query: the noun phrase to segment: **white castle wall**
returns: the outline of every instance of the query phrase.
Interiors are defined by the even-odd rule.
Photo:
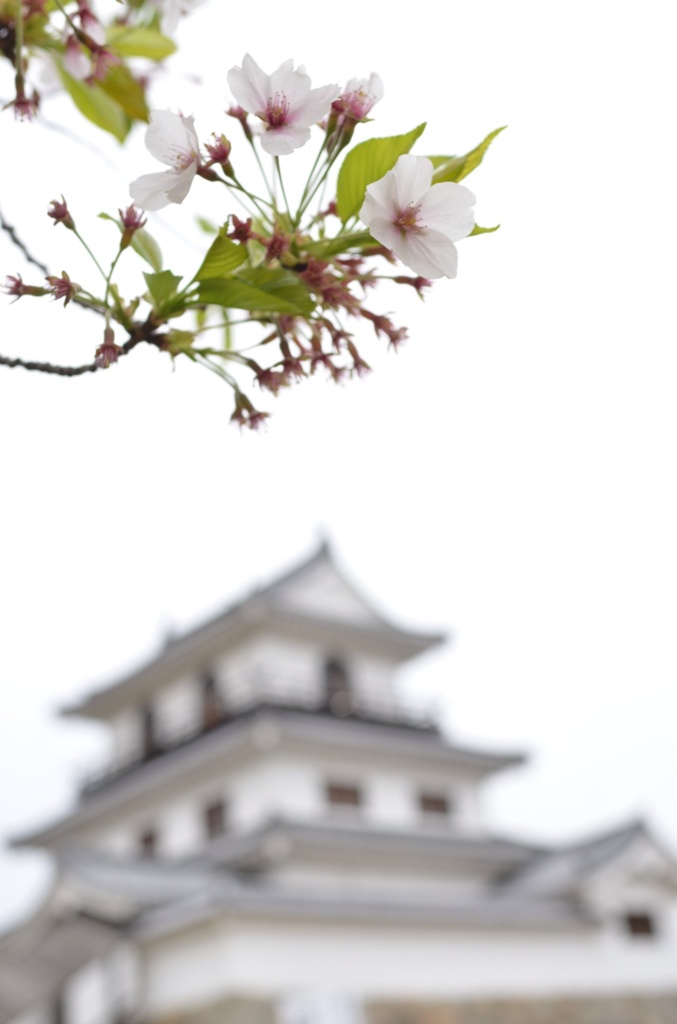
[[[549,996],[619,992],[657,992],[676,988],[674,916],[660,941],[633,940],[612,926],[599,932],[579,930],[567,934],[478,932],[470,930],[453,932],[446,928],[362,926],[239,921],[236,928],[222,922],[149,944],[146,953],[146,1010],[154,1015],[202,1005],[231,994],[272,997],[311,987],[343,990],[374,999],[432,999]]]
[[[158,852],[163,856],[181,858],[198,852],[205,843],[204,811],[208,804],[218,799],[225,802],[228,831],[241,832],[258,827],[275,817],[308,822],[335,821],[359,822],[386,829],[447,828],[468,834],[482,834],[478,798],[479,780],[467,774],[384,766],[370,762],[366,756],[359,760],[272,751],[262,752],[248,764],[223,770],[214,769],[198,783],[144,800],[121,812],[116,820],[87,830],[86,839],[89,844],[119,855],[138,854],[140,834],[152,827],[158,834]],[[422,791],[446,794],[453,809],[449,819],[424,820],[418,806],[418,795]],[[327,783],[354,784],[360,787],[364,801],[362,807],[332,807],[326,802]],[[264,745],[267,737],[262,733],[261,741]]]

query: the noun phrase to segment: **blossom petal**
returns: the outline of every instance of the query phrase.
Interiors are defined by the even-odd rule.
[[[332,103],[340,93],[339,85],[329,85],[311,90],[302,104],[293,110],[292,120],[300,122],[309,126],[319,121],[329,112]]]
[[[372,219],[376,217],[388,217],[395,220],[399,213],[397,190],[393,171],[388,171],[385,176],[367,187],[362,207],[359,214],[361,220],[369,226]]]
[[[230,69],[227,76],[229,87],[237,103],[249,113],[260,114],[264,112],[271,93],[271,79],[267,76],[248,52],[244,57],[242,67],[236,66]]]
[[[454,242],[470,235],[475,223],[472,207],[477,199],[468,188],[457,183],[446,182],[433,185],[420,202],[419,219],[422,225],[427,222],[434,223],[436,229],[442,232]]]
[[[369,230],[372,237],[392,251],[399,255],[398,250],[399,243],[402,237],[402,231],[398,228],[390,217],[377,215],[373,217],[365,217],[363,214],[365,207],[363,206],[360,216],[363,221],[368,224]]]
[[[194,127],[194,117],[185,117],[168,110],[151,111],[150,122],[145,138],[146,147],[155,158],[171,167],[176,167],[178,162],[185,164],[187,156],[194,152],[196,157],[199,149],[199,142]]]
[[[142,175],[130,184],[129,192],[133,201],[144,210],[155,211],[163,208],[171,202],[167,195],[168,188],[171,188],[176,172],[169,170]]]
[[[193,163],[180,172],[170,172],[174,180],[170,187],[167,190],[167,196],[170,202],[178,204],[182,203],[189,191],[197,172],[197,163]]]
[[[267,98],[271,98],[277,93],[284,94],[292,111],[306,99],[311,90],[311,79],[303,69],[293,70],[293,60],[289,59],[282,64],[269,78],[270,90]]]
[[[130,184],[130,196],[137,205],[145,210],[156,211],[172,203],[180,204],[187,195],[197,171],[197,164],[194,163],[180,172],[171,170],[143,175]]]
[[[310,138],[311,132],[309,126],[291,124],[265,131],[261,137],[261,146],[269,155],[276,156],[290,155],[296,149],[304,145]]]
[[[396,189],[398,206],[401,210],[411,204],[416,205],[431,186],[432,177],[434,168],[432,162],[424,157],[417,157],[410,154],[404,154],[399,157],[392,171],[394,181]]]
[[[397,246],[392,248],[401,261],[414,272],[429,279],[436,279],[441,277],[454,278],[457,272],[458,255],[455,245],[446,235],[438,231],[428,230],[429,231],[411,232],[402,236]]]

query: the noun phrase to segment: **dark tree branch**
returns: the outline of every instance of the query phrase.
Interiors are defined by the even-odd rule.
[[[0,355],[0,365],[5,365],[12,368],[19,367],[29,370],[38,371],[44,373],[71,377],[98,370],[99,368],[96,362],[80,366],[74,367],[60,366],[48,363],[30,361],[26,361],[19,358],[11,358],[6,356]]]
[[[91,363],[73,367],[56,365],[50,363],[24,360],[19,358],[5,356],[0,354],[0,364],[13,368],[19,367],[27,370],[66,377],[78,376],[106,368],[95,361]],[[160,350],[164,351],[164,338],[157,333],[157,325],[150,318],[142,323],[135,323],[130,332],[128,340],[120,348],[118,358],[126,355],[140,343],[145,342],[154,346]]]

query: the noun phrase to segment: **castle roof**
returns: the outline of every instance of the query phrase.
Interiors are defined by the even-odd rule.
[[[324,541],[312,556],[264,586],[256,588],[245,597],[228,606],[210,620],[183,634],[170,639],[161,652],[139,668],[62,709],[64,715],[106,718],[128,703],[132,694],[136,702],[171,676],[192,670],[246,637],[264,630],[281,632],[289,638],[312,639],[332,645],[343,643],[355,649],[382,654],[396,662],[402,662],[443,642],[447,637],[443,632],[422,632],[405,629],[382,616],[339,568],[328,544]]]
[[[105,786],[90,793],[84,790],[79,804],[72,812],[55,823],[16,837],[11,845],[15,847],[56,844],[80,826],[85,826],[127,804],[128,800],[158,794],[163,787],[170,792],[178,784],[185,784],[220,762],[224,764],[248,755],[259,756],[262,749],[269,751],[276,747],[334,752],[348,759],[352,753],[383,761],[413,762],[420,766],[443,766],[481,776],[524,763],[525,755],[515,752],[488,752],[451,743],[434,729],[373,722],[313,712],[304,713],[271,705],[259,706],[201,737],[200,741],[179,746],[148,762],[134,764],[127,773],[111,778]]]

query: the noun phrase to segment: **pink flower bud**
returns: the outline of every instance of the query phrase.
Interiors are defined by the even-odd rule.
[[[17,275],[9,275],[6,279],[5,284],[2,286],[7,295],[15,296],[15,302],[19,298],[25,295],[42,296],[47,293],[47,289],[40,287],[27,285],[23,283],[21,276]]]
[[[79,285],[71,280],[67,272],[63,271],[61,277],[53,276],[47,276],[46,279],[49,283],[55,300],[64,299],[64,306],[81,290]]]
[[[136,231],[143,227],[146,223],[143,213],[132,204],[124,210],[119,209],[122,228],[122,236],[120,244],[121,250],[126,248],[131,242]]]
[[[75,223],[69,211],[63,195],[61,201],[54,200],[50,202],[52,209],[47,211],[49,216],[54,220],[55,225],[61,223],[69,230],[75,230]]]
[[[38,112],[40,97],[35,89],[30,97],[26,95],[22,88],[20,88],[14,100],[6,105],[13,107],[16,120],[22,120],[31,121]]]
[[[240,220],[236,215],[232,215],[233,228],[227,235],[228,238],[244,244],[252,238],[253,234],[252,229],[252,218],[249,218],[245,221]]]
[[[104,341],[97,349],[95,355],[95,362],[98,368],[108,369],[112,364],[116,363],[122,350],[114,341],[114,333],[111,327],[107,327],[104,332]]]
[[[231,145],[225,135],[216,136],[216,133],[212,137],[213,141],[205,144],[205,148],[209,156],[208,165],[218,164],[225,168],[230,168],[230,160]]]

